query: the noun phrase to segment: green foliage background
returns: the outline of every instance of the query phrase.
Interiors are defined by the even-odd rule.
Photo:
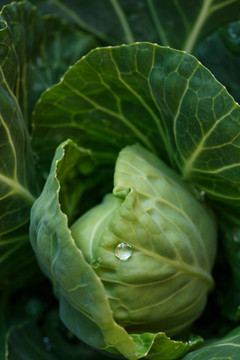
[[[207,346],[186,355],[185,359],[216,359],[218,348],[222,351],[219,356],[234,359],[240,355],[239,309],[240,299],[239,279],[240,275],[239,181],[239,106],[209,72],[195,59],[185,54],[167,51],[163,62],[166,79],[159,79],[155,53],[157,46],[144,44],[94,51],[82,59],[91,49],[103,46],[150,42],[186,51],[194,55],[209,69],[237,101],[240,97],[239,66],[240,42],[239,1],[182,0],[174,1],[133,0],[85,1],[36,0],[29,2],[1,1],[2,10],[0,16],[0,192],[0,283],[1,287],[0,306],[0,356],[4,359],[98,359],[105,357],[77,341],[62,325],[55,310],[57,306],[49,284],[42,276],[29,243],[28,234],[30,207],[41,191],[56,146],[67,137],[80,141],[82,146],[91,144],[96,161],[88,165],[88,173],[104,166],[104,173],[99,171],[97,177],[90,181],[85,169],[80,171],[82,181],[72,198],[67,195],[67,189],[73,185],[74,174],[67,180],[65,175],[74,169],[70,164],[62,175],[62,201],[71,218],[78,217],[76,195],[84,201],[83,212],[97,201],[90,193],[100,187],[98,201],[111,185],[103,179],[111,172],[118,149],[133,141],[138,140],[156,152],[179,171],[194,185],[192,190],[201,198],[203,190],[221,220],[219,253],[214,272],[216,287],[210,298],[206,311],[194,328],[195,333],[213,339]],[[66,74],[63,81],[44,94],[38,102],[42,93],[60,80],[69,67],[81,58],[79,63]],[[194,128],[188,127],[194,115],[207,119],[205,124],[194,123]],[[164,119],[175,120],[175,133]],[[80,75],[83,80],[81,94],[76,80]],[[130,70],[123,60],[124,56],[134,65]],[[211,156],[216,156],[212,164],[205,160]],[[144,113],[145,123],[136,121]],[[182,138],[181,125],[188,129]],[[84,110],[78,115],[78,102]],[[78,137],[77,128],[85,135]],[[199,77],[202,81],[200,85],[195,82]],[[157,94],[164,93],[164,100]],[[104,129],[99,138],[99,129]],[[191,103],[191,114],[187,112]]]

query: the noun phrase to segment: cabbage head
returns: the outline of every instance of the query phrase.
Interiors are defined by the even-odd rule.
[[[40,265],[52,282],[60,302],[60,312],[63,322],[76,336],[92,346],[115,353],[122,353],[126,358],[137,359],[146,355],[157,334],[167,334],[163,336],[176,336],[191,325],[202,313],[207,301],[207,296],[213,285],[213,279],[211,275],[216,249],[216,226],[211,211],[194,197],[181,177],[150,152],[137,144],[123,148],[116,161],[113,191],[105,196],[102,202],[89,210],[69,227],[67,217],[62,211],[59,202],[59,183],[53,170],[54,164],[42,194],[33,206],[30,232],[32,246],[35,251]],[[64,151],[63,145],[57,150],[56,155],[62,151],[61,157]]]

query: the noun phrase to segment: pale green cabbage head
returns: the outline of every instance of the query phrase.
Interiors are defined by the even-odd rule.
[[[89,155],[70,141],[60,145],[56,152],[50,173],[42,193],[32,208],[30,232],[31,242],[42,270],[51,280],[60,303],[60,314],[64,323],[76,336],[95,348],[123,354],[128,359],[138,359],[149,354],[162,354],[163,349],[173,346],[178,355],[187,351],[191,345],[173,341],[170,346],[168,336],[176,335],[190,326],[201,314],[206,304],[207,296],[213,285],[213,279],[211,275],[216,249],[216,226],[211,211],[194,197],[181,177],[150,152],[139,145],[126,146],[119,154],[115,168],[113,193],[105,196],[102,202],[85,213],[69,228],[67,215],[63,212],[59,198],[60,190],[59,173],[64,160],[67,167],[75,158],[74,151],[80,152],[83,159]]]
[[[208,292],[213,287],[213,280],[210,273],[212,268],[215,255],[216,243],[216,232],[215,223],[209,211],[191,195],[186,186],[177,174],[171,170],[153,154],[138,145],[125,147],[120,153],[116,163],[113,194],[107,194],[101,204],[93,208],[75,222],[71,229],[73,237],[77,246],[82,252],[87,262],[92,265],[97,275],[102,282],[116,322],[131,332],[154,331],[163,331],[170,335],[174,335],[190,325],[202,312],[205,306]]]

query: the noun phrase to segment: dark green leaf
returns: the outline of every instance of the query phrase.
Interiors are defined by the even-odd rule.
[[[219,206],[217,210],[218,217],[220,221],[219,224],[221,231],[221,235],[222,247],[224,255],[231,269],[232,275],[229,279],[222,295],[219,292],[219,302],[222,308],[222,311],[227,318],[234,321],[240,321],[240,209],[235,207],[221,207]],[[224,287],[224,281],[222,285]]]
[[[13,84],[15,87],[15,93],[23,113],[24,121],[29,127],[31,120],[31,114],[33,107],[41,94],[44,90],[58,81],[66,70],[72,64],[92,48],[98,46],[93,37],[75,29],[55,16],[43,16],[38,13],[37,8],[32,6],[30,2],[22,1],[24,2],[14,3],[3,8],[1,16],[7,23],[13,37],[14,49],[17,56],[17,71],[12,72],[16,78]],[[9,69],[7,69],[7,75],[10,75]]]
[[[30,146],[28,136],[22,116],[16,93],[16,88],[19,78],[18,79],[19,64],[13,39],[13,34],[6,22],[0,19],[0,23],[3,27],[0,31],[0,50],[1,54],[0,63],[0,100],[1,104],[0,115],[0,123],[1,127],[0,138],[1,147],[0,168],[0,182],[1,186],[0,195],[0,215],[1,219],[0,226],[0,234],[6,233],[24,224],[29,218],[29,214],[30,208],[35,198],[33,194],[36,194],[36,181],[33,160]]]
[[[240,356],[240,327],[237,327],[221,340],[211,342],[207,345],[198,350],[196,350],[186,355],[182,360],[219,360],[217,359],[226,360],[238,360]]]
[[[3,7],[0,16],[0,97],[1,104],[0,113],[0,124],[1,128],[0,137],[0,224],[0,283],[7,285],[10,280],[13,288],[12,277],[16,277],[13,284],[19,287],[23,280],[33,276],[33,272],[23,271],[33,263],[33,254],[28,243],[28,224],[24,229],[24,224],[29,222],[31,206],[39,190],[42,174],[35,167],[32,151],[29,139],[28,127],[30,126],[32,109],[42,91],[60,79],[65,70],[83,54],[96,44],[91,36],[87,36],[63,22],[56,17],[43,16],[38,13],[37,8],[32,6],[29,2],[23,1]]]
[[[9,289],[9,292],[14,291],[20,288],[28,282],[31,278],[39,276],[39,272],[34,255],[31,247],[29,243],[28,226],[22,228],[15,231],[0,237],[0,287],[4,286]],[[28,270],[31,266],[31,273]]]
[[[40,8],[44,11],[58,12],[70,21],[100,38],[111,45],[125,43],[132,43],[136,41],[145,41],[156,42],[162,45],[168,45],[174,48],[183,49],[189,52],[193,50],[199,40],[221,25],[227,22],[238,18],[240,7],[238,0],[229,0],[225,1],[213,0],[195,0],[194,2],[187,0],[176,1],[154,0],[112,0],[101,3],[96,0],[87,1],[85,0],[74,0],[70,2],[67,0],[49,0],[47,1],[38,1]],[[104,21],[107,17],[108,21]]]
[[[100,353],[96,352],[84,344],[78,341],[64,329],[56,313],[52,312],[48,313],[44,321],[44,324],[41,328],[30,321],[20,325],[16,325],[11,328],[7,337],[7,342],[6,346],[7,352],[5,360],[75,360],[104,360],[107,358]]]
[[[47,343],[44,338],[41,337],[41,333],[38,331],[37,327],[32,324],[26,324],[13,327],[10,331],[7,338],[6,351],[6,360],[58,360],[54,354],[51,354],[51,349],[50,344]]]
[[[210,72],[193,57],[183,52],[147,43],[138,43],[134,45],[95,49],[82,59],[66,73],[62,81],[44,94],[35,109],[33,143],[40,156],[45,162],[49,163],[55,148],[60,141],[70,137],[82,146],[91,149],[96,157],[101,158],[102,163],[112,163],[121,147],[138,141],[165,160],[178,167],[185,179],[196,185],[210,196],[224,202],[239,203],[240,173],[239,161],[240,153],[239,149],[240,115],[239,106]],[[51,145],[43,146],[42,138],[51,139]]]

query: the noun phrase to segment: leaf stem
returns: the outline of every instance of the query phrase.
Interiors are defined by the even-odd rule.
[[[82,29],[89,32],[98,38],[99,38],[108,43],[115,40],[109,38],[106,34],[98,29],[97,31],[95,28],[83,21],[81,17],[73,10],[72,10],[67,6],[63,4],[58,0],[51,0],[54,5],[65,13],[70,18]]]
[[[190,35],[186,40],[183,50],[189,53],[191,53],[191,52],[194,47],[200,31],[203,26],[206,19],[209,13],[209,9],[211,5],[212,1],[213,0],[204,0],[202,7],[194,27]]]
[[[135,40],[132,32],[130,28],[125,15],[123,11],[118,2],[118,0],[110,0],[115,11],[117,15],[118,16],[123,29],[126,37],[126,39],[129,44],[134,42]]]
[[[162,45],[164,46],[168,46],[169,44],[168,40],[167,39],[164,31],[159,20],[159,18],[158,16],[152,0],[147,0],[147,2],[153,21],[153,22],[155,26],[159,37]]]

